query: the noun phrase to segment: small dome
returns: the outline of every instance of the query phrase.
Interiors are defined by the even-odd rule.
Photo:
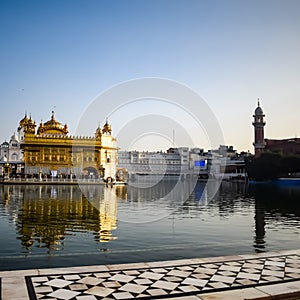
[[[34,125],[35,127],[35,121],[31,118],[31,114],[30,117],[27,122],[28,125]]]
[[[106,123],[104,124],[102,132],[105,133],[109,133],[109,135],[112,131],[111,125],[109,124],[107,120],[106,119]]]
[[[28,118],[26,114],[25,113],[25,117],[20,121],[20,127],[19,125],[18,130],[19,132],[22,128],[24,129],[24,133],[28,133],[33,134],[35,133],[35,129],[36,125],[35,121],[31,118],[31,114],[28,120]]]
[[[38,134],[40,134],[44,132],[44,126],[41,120],[37,133]]]
[[[28,118],[26,112],[25,115],[23,119],[21,120],[20,120],[19,124],[21,127],[25,127],[23,126],[26,125],[28,122]]]
[[[261,107],[260,108],[260,103],[258,99],[258,106],[255,110],[255,114],[256,116],[259,115],[263,115],[263,111]]]
[[[59,134],[66,134],[68,133],[68,129],[66,124],[64,125],[59,122],[55,120],[54,115],[54,111],[52,111],[52,114],[51,119],[43,124],[42,121],[38,129],[38,133],[42,133]]]
[[[102,133],[100,126],[98,126],[96,130],[95,135],[97,137],[101,137]]]
[[[262,115],[263,113],[263,111],[261,107],[257,107],[255,110],[255,115]]]
[[[15,132],[14,133],[11,137],[10,141],[19,141],[18,138],[18,137]]]

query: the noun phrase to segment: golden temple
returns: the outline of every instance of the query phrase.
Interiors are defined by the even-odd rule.
[[[95,132],[94,136],[84,137],[75,137],[68,134],[68,126],[59,122],[55,119],[54,111],[52,111],[51,119],[43,124],[42,121],[36,131],[36,122],[25,114],[24,118],[19,122],[18,132],[23,152],[23,157],[25,165],[25,174],[31,176],[39,176],[39,178],[48,177],[71,178],[74,176],[82,178],[102,178],[105,180],[113,180],[116,178],[117,164],[118,159],[117,154],[117,144],[116,140],[112,135],[112,130],[111,125],[106,121],[102,129],[98,126]]]

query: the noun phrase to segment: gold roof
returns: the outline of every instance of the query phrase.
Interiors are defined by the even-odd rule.
[[[52,115],[50,120],[44,123],[41,122],[41,123],[38,129],[38,134],[44,133],[47,134],[66,134],[68,133],[68,129],[66,124],[64,125],[56,120],[55,121],[54,115],[54,111],[52,111]]]

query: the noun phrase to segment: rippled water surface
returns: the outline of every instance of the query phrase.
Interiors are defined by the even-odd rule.
[[[273,185],[249,185],[242,183],[223,182],[215,195],[216,182],[198,183],[195,187],[188,181],[180,183],[180,189],[176,188],[176,180],[161,180],[156,184],[119,186],[89,186],[5,185],[0,186],[0,269],[10,269],[81,265],[105,263],[117,263],[226,255],[293,249],[300,248],[300,187],[280,187]]]

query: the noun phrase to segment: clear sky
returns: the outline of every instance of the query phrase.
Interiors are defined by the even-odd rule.
[[[0,98],[1,102],[0,141],[8,140],[26,111],[38,123],[48,121],[55,105],[56,119],[69,125],[70,134],[74,134],[80,116],[92,101],[103,91],[121,82],[141,77],[160,77],[174,80],[186,85],[195,91],[206,101],[219,121],[227,145],[232,145],[239,150],[253,151],[253,136],[252,117],[259,96],[266,118],[265,136],[269,138],[282,138],[300,136],[299,116],[300,110],[300,0],[204,1],[153,0],[149,1],[54,0],[32,1],[0,0]],[[148,145],[152,149],[160,145]],[[179,146],[181,137],[177,137]]]

